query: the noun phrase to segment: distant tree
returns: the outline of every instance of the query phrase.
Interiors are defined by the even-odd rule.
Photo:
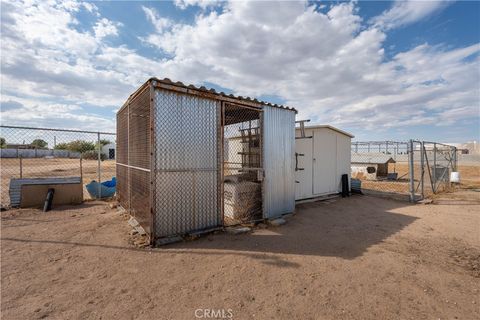
[[[100,144],[103,146],[109,144],[111,144],[111,141],[107,139],[100,139]]]
[[[61,143],[57,144],[54,148],[54,149],[61,150],[68,150],[68,143]]]
[[[68,144],[68,150],[82,153],[91,150],[95,150],[95,144],[92,142],[81,140],[76,140],[69,143]]]
[[[0,137],[0,148],[2,148],[2,149],[6,147],[6,139],[2,137]]]
[[[111,141],[106,139],[100,139],[100,148],[111,143]],[[98,143],[95,144],[95,149],[98,149]]]
[[[77,140],[66,143],[60,143],[55,146],[55,149],[62,150],[67,150],[75,152],[83,153],[91,150],[95,150],[95,144],[92,142],[87,141],[83,140]]]
[[[38,148],[42,149],[47,147],[48,143],[42,139],[36,139],[32,141],[31,144],[32,145]]]

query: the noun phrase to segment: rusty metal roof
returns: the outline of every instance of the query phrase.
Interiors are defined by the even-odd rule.
[[[263,106],[267,106],[279,108],[293,111],[297,113],[296,109],[284,105],[274,104],[269,102],[258,100],[254,98],[240,96],[236,96],[232,94],[227,94],[224,92],[217,92],[215,89],[211,88],[210,89],[203,86],[197,87],[191,84],[187,85],[179,81],[178,82],[174,82],[168,78],[160,79],[153,77],[146,81],[143,85],[132,94],[129,99],[131,99],[135,96],[142,91],[142,89],[150,83],[156,82],[157,86],[162,88],[162,89],[178,91],[186,93],[192,93],[196,92],[201,95],[212,98],[216,99],[225,100],[233,100],[250,105],[255,105],[259,107]]]

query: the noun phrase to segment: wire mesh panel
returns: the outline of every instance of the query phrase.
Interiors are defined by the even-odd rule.
[[[160,89],[156,89],[154,103],[154,127],[155,137],[154,151],[155,171],[154,175],[155,233],[156,237],[160,237],[183,234],[193,231],[215,227],[221,225],[221,209],[219,205],[220,186],[219,182],[220,172],[220,102],[204,98]]]
[[[263,179],[262,158],[262,138],[261,111],[232,104],[226,103],[224,107],[223,128],[223,153],[224,157],[223,162],[223,170],[224,180],[223,184],[224,194],[224,224],[229,225],[237,224],[262,219],[262,183]]]
[[[151,141],[150,118],[150,91],[148,86],[130,101],[128,109],[128,168],[129,174],[128,178],[129,204],[130,213],[136,219],[149,235],[151,234],[152,218],[150,199],[150,192],[151,182],[150,177]]]
[[[117,200],[122,207],[128,210],[130,206],[129,185],[128,155],[128,105],[117,113],[117,159],[116,174],[118,183],[117,184]]]
[[[1,187],[1,206],[7,206],[11,205],[11,187],[17,178],[56,178],[79,177],[83,179],[84,185],[93,181],[103,181],[112,179],[115,175],[115,134],[86,131],[45,128],[37,128],[6,126],[1,126],[0,135],[1,144],[0,155]],[[92,197],[84,186],[83,197],[88,199]],[[109,154],[109,149],[113,149],[113,154]],[[14,197],[20,197],[17,193]],[[14,202],[18,205],[18,201]]]

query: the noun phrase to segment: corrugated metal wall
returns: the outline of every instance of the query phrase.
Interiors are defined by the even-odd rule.
[[[220,188],[220,119],[221,113],[220,102],[192,95],[178,93],[160,89],[155,89],[154,114],[154,130],[155,134],[154,159],[155,172],[154,184],[155,237],[176,235],[221,225]]]
[[[264,218],[273,218],[284,214],[293,212],[295,207],[295,180],[294,176],[295,164],[295,112],[290,110],[266,106],[265,105],[263,115],[264,134],[263,138],[265,178],[264,185]]]

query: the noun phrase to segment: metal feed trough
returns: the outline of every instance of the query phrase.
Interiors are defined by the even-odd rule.
[[[117,175],[117,194],[119,203],[144,228],[152,243],[161,238],[194,233],[221,227],[277,217],[294,211],[295,203],[295,109],[259,101],[255,99],[239,97],[180,83],[151,78],[132,94],[117,114]]]

